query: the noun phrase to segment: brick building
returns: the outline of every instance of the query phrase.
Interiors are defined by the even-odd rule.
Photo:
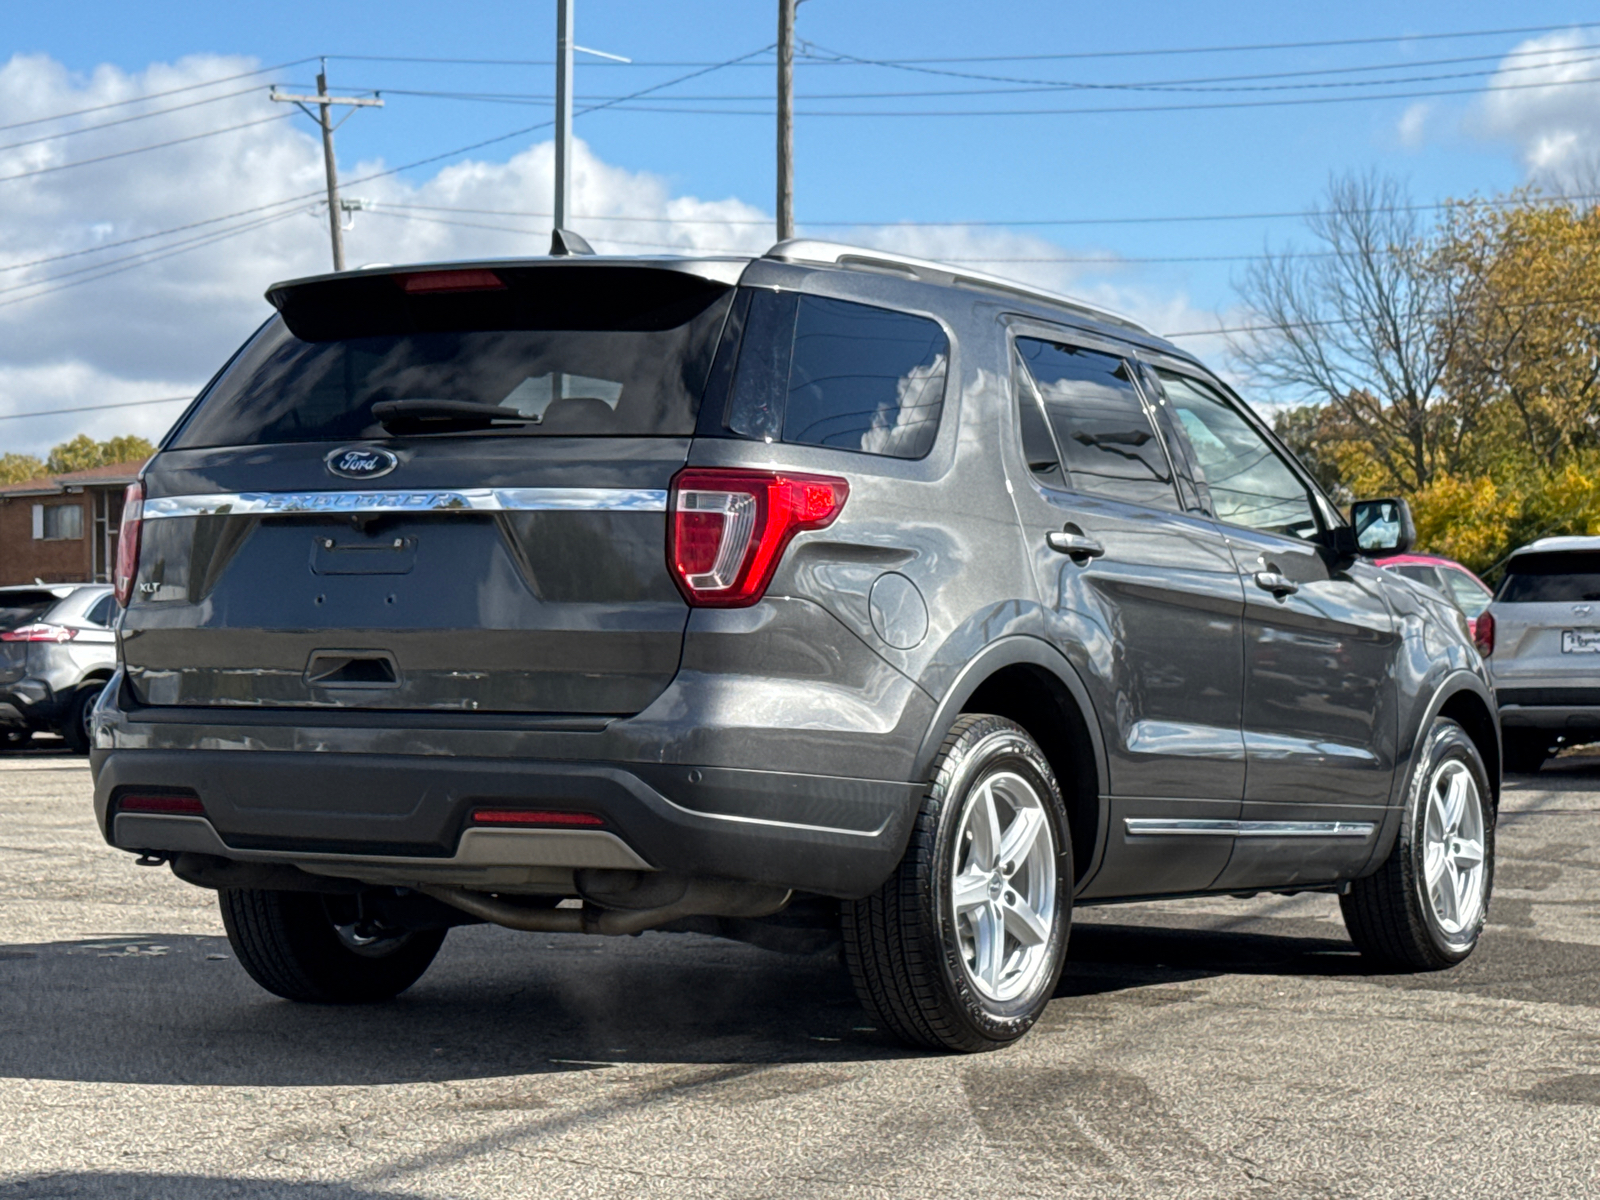
[[[110,582],[114,566],[124,491],[142,466],[142,461],[111,465],[0,486],[0,585],[89,581]]]

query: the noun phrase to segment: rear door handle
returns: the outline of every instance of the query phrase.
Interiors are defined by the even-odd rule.
[[[1296,593],[1299,589],[1298,585],[1276,570],[1264,570],[1254,573],[1254,582],[1260,588],[1279,598]]]
[[[1085,560],[1105,554],[1104,547],[1096,540],[1080,532],[1054,531],[1047,535],[1047,543],[1051,549],[1068,555],[1075,560]]]

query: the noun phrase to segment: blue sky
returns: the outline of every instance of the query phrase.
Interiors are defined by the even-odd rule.
[[[989,263],[987,269],[1037,278],[1130,308],[1165,330],[1212,326],[1236,311],[1237,259],[1300,236],[1294,219],[1129,222],[1125,219],[1295,212],[1314,202],[1331,173],[1374,169],[1406,178],[1418,201],[1502,191],[1600,151],[1600,85],[1432,96],[1394,94],[1462,90],[1549,79],[1530,49],[1553,49],[1577,76],[1600,75],[1580,48],[1600,44],[1600,28],[1443,38],[1420,36],[1600,21],[1596,8],[1577,2],[1376,4],[1010,3],[805,0],[797,34],[816,53],[868,59],[993,59],[881,65],[801,62],[797,68],[797,213],[804,233],[875,240],[948,256],[1102,261]],[[334,90],[384,89],[386,108],[358,112],[337,135],[342,174],[356,177],[546,120],[551,67],[378,61],[345,56],[549,60],[555,12],[548,0],[470,3],[92,3],[9,6],[0,49],[0,122],[32,121],[0,138],[57,133],[75,125],[38,119],[165,86],[326,54]],[[263,313],[259,296],[273,272],[320,268],[326,237],[314,220],[291,220],[42,299],[0,306],[0,413],[193,389]],[[699,248],[759,243],[773,202],[770,53],[577,121],[596,173],[590,204],[668,219],[692,201]],[[29,196],[0,227],[0,263],[19,263],[210,218],[307,190],[320,168],[308,120],[297,118],[25,181]],[[527,151],[549,135],[533,132],[369,186],[390,211],[357,217],[351,254],[542,252],[541,221],[446,212],[473,207],[512,212],[548,210],[548,174]],[[577,41],[647,63],[709,64],[760,50],[774,40],[775,2],[578,0]],[[230,85],[248,96],[0,155],[4,174],[275,116],[262,84],[310,88],[316,66],[305,62]],[[579,100],[629,94],[698,69],[694,66],[616,66],[580,56]],[[0,450],[37,446],[82,425],[97,431],[131,424],[118,415],[0,423]],[[1019,114],[1013,110],[1252,104],[1372,92],[1396,98],[1372,101],[1158,111]],[[1352,45],[1151,54],[1147,51],[1389,38]],[[405,92],[497,93],[534,102],[504,103]],[[496,202],[464,203],[472,187],[494,183]],[[595,222],[583,231],[619,236],[637,224]],[[962,221],[1020,224],[959,229],[914,224]],[[1148,258],[1224,258],[1215,262],[1136,262]],[[416,251],[422,231],[451,237]],[[53,279],[53,266],[6,278]],[[1377,79],[1410,80],[1378,86],[1325,86]],[[199,293],[208,313],[182,314]],[[868,222],[913,223],[885,232]],[[1104,218],[1125,223],[1044,224]]]

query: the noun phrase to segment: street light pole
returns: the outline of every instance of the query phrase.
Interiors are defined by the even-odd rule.
[[[785,240],[794,237],[793,200],[793,45],[795,14],[798,0],[779,0],[777,57],[777,194],[776,207],[778,240]]]
[[[572,116],[573,90],[573,34],[574,0],[556,0],[557,16],[555,185],[554,208],[554,229],[559,232],[571,225]]]

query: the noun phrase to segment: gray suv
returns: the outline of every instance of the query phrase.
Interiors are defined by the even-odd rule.
[[[863,1004],[883,1027],[915,1045],[983,1051],[1023,1035],[1057,987],[1074,904],[1262,891],[1338,893],[1355,943],[1378,962],[1426,971],[1460,962],[1478,941],[1490,896],[1500,753],[1492,697],[1477,650],[1446,601],[1363,560],[1407,548],[1410,516],[1397,501],[1365,502],[1348,522],[1231,389],[1182,350],[1115,313],[936,263],[793,240],[754,260],[577,257],[372,269],[278,284],[267,293],[276,310],[181,418],[128,496],[119,566],[121,672],[95,713],[96,810],[107,840],[219,893],[223,920],[244,969],[275,994],[312,1003],[380,1000],[414,983],[456,923],[601,934],[694,929],[781,947],[837,936]]]
[[[1545,537],[1515,551],[1506,562],[1505,573],[1481,624],[1483,629],[1501,718],[1506,771],[1535,772],[1558,746],[1600,740],[1600,537]]]
[[[89,749],[89,722],[94,703],[116,669],[116,649],[112,628],[118,611],[111,587],[102,583],[0,587],[0,749],[17,749],[28,744],[35,732],[59,733],[73,752],[84,753]]]

